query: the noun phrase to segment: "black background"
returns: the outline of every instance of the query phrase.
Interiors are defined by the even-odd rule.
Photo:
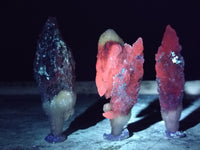
[[[38,0],[8,0],[5,2],[1,2],[0,7],[0,78],[0,82],[29,81],[34,81],[33,76],[33,62],[35,55],[37,39],[42,30],[44,24],[48,16],[52,16],[57,18],[58,24],[63,37],[67,44],[72,50],[76,63],[76,79],[79,81],[91,81],[95,79],[96,72],[95,68],[97,51],[98,38],[106,29],[111,28],[115,30],[122,38],[125,42],[131,44],[135,42],[138,37],[142,37],[144,44],[144,55],[145,59],[144,68],[144,80],[155,80],[155,55],[161,42],[166,25],[170,24],[176,31],[182,48],[182,54],[185,60],[185,74],[186,80],[193,80],[200,79],[200,73],[199,69],[200,61],[200,6],[197,1],[191,1],[147,0],[129,0],[113,1],[109,0],[105,1],[85,0],[80,1],[76,0],[68,1],[70,0],[61,1],[57,0],[53,1]]]

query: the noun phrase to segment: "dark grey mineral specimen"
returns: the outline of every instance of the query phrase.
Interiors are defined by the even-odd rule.
[[[55,95],[57,95],[59,91],[65,90],[68,91],[74,91],[75,77],[75,64],[71,51],[64,41],[63,40],[59,31],[56,19],[52,17],[49,17],[45,24],[43,28],[43,30],[39,37],[38,43],[37,44],[37,48],[36,55],[34,63],[34,77],[37,83],[41,96],[42,101],[51,101]]]

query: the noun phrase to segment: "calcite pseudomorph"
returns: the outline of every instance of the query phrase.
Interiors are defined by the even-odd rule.
[[[105,95],[106,98],[111,98],[110,104],[111,106],[111,111],[105,112],[104,116],[111,119],[117,114],[123,115],[127,115],[130,111],[133,106],[136,102],[138,98],[138,93],[140,88],[141,80],[143,76],[143,65],[144,61],[143,54],[143,43],[142,38],[138,38],[138,39],[132,46],[128,44],[124,44],[123,40],[111,29],[106,30],[101,36],[99,40],[98,46],[98,50],[96,68],[96,83],[99,95],[101,96]]]
[[[157,53],[155,57],[156,61],[156,65],[155,67],[156,71],[156,75],[158,86],[159,97],[161,108],[161,109],[166,110],[173,110],[177,108],[182,102],[182,98],[184,89],[184,85],[185,81],[184,76],[184,60],[180,53],[182,48],[179,42],[178,38],[174,29],[173,30],[169,24],[166,28],[162,41],[162,45],[159,48]]]
[[[48,115],[50,122],[51,133],[44,139],[50,143],[55,143],[64,141],[67,138],[62,136],[63,126],[63,121],[68,119],[72,115],[74,111],[74,106],[76,101],[75,86],[74,88],[75,82],[75,63],[72,54],[71,50],[67,46],[63,40],[59,31],[57,23],[55,18],[49,17],[44,27],[42,32],[39,37],[34,65],[34,77],[38,86],[41,97],[43,104],[43,108],[46,114]]]

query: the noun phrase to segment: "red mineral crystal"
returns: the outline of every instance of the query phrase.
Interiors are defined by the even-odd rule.
[[[143,65],[144,61],[143,56],[143,43],[142,38],[138,38],[138,39],[132,46],[128,44],[124,44],[123,42],[113,30],[109,29],[101,35],[98,46],[98,50],[96,68],[97,73],[96,74],[96,83],[99,95],[101,96],[105,95],[106,98],[111,98],[110,105],[111,103],[111,111],[104,113],[104,116],[110,119],[114,118],[113,114],[127,115],[130,111],[133,106],[136,102],[138,97],[138,93],[140,88],[140,82],[143,76]]]
[[[159,97],[161,108],[165,110],[173,110],[175,109],[181,104],[182,100],[183,93],[185,80],[184,77],[184,60],[180,53],[181,49],[182,49],[175,31],[176,30],[172,29],[170,25],[168,25],[164,34],[161,46],[159,48],[157,53],[155,57],[156,61],[155,70],[156,68],[156,75],[158,86]]]

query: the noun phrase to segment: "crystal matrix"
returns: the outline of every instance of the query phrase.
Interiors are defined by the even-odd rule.
[[[156,66],[155,66],[158,85],[159,98],[160,102],[161,108],[165,110],[171,110],[175,109],[181,104],[184,87],[185,80],[184,77],[184,62],[183,58],[180,53],[181,49],[178,38],[174,29],[172,29],[170,25],[168,25],[165,32],[163,37],[162,44],[159,48],[155,58],[156,60]]]

